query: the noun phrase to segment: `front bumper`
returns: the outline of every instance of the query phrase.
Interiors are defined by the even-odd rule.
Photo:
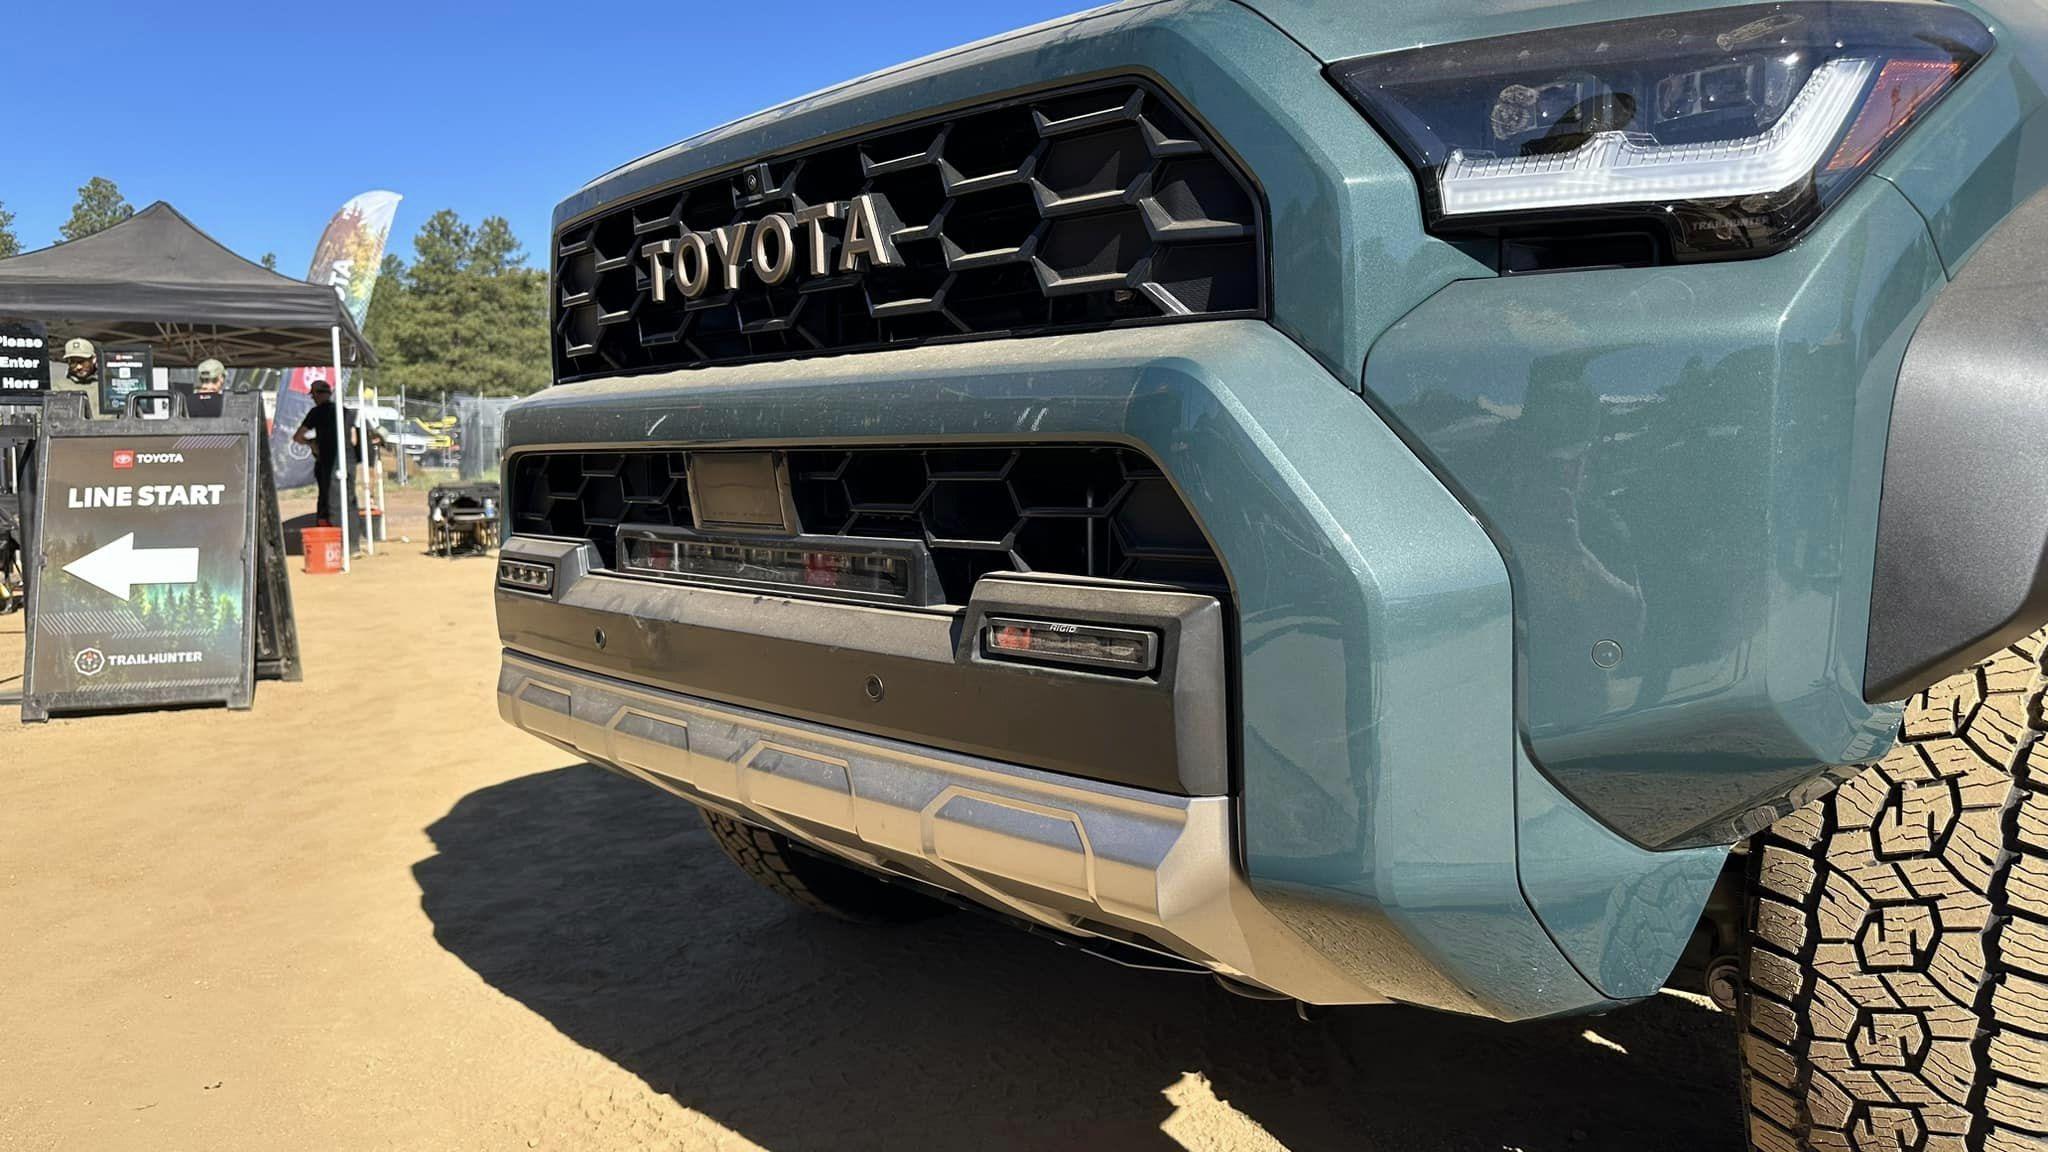
[[[1339,996],[1305,984],[1304,997],[1344,1002],[1383,998],[1511,1019],[1584,1010],[1653,992],[1670,970],[1718,869],[1719,850],[1644,853],[1564,804],[1539,805],[1517,790],[1543,786],[1518,753],[1514,718],[1512,601],[1506,568],[1485,532],[1367,405],[1285,335],[1248,321],[958,345],[788,363],[733,366],[556,387],[515,407],[507,417],[507,452],[876,444],[1108,443],[1142,450],[1162,467],[1227,566],[1234,614],[1235,725],[1228,730],[1233,852],[1214,857],[1212,887],[1237,877],[1270,916],[1345,974],[1350,987]],[[657,632],[647,610],[595,596],[616,577],[590,576],[563,592],[584,615],[544,636],[501,611],[503,639],[512,653],[734,707],[933,749],[912,730],[882,730],[823,712],[796,718],[772,687],[743,691],[708,674],[707,639],[627,658]],[[956,677],[889,685],[890,706],[931,707]],[[1656,902],[1610,899],[1616,892],[1655,882]],[[1015,764],[1000,748],[952,748],[950,753]],[[1532,870],[1526,896],[1523,856],[1537,849],[1557,865]],[[1532,901],[1570,927],[1554,939]],[[603,652],[588,646],[600,626],[612,640]]]

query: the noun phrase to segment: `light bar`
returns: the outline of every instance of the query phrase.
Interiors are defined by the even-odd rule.
[[[1060,622],[990,617],[983,627],[983,654],[991,658],[1022,662],[1106,668],[1136,674],[1154,672],[1158,662],[1158,637],[1152,631]]]
[[[1730,198],[1779,192],[1798,184],[1817,168],[1854,112],[1876,63],[1866,58],[1837,58],[1815,68],[1791,104],[1773,126],[1760,134],[1721,142],[1657,145],[1650,137],[1628,132],[1599,132],[1568,152],[1509,158],[1473,157],[1460,150],[1450,153],[1439,184],[1440,208],[1445,216],[1662,201]]]
[[[701,534],[678,530],[667,532],[622,530],[619,535],[619,565],[624,571],[638,575],[739,588],[815,595],[896,604],[925,604],[923,570],[930,562],[921,557],[922,544],[914,541],[851,541],[846,538],[791,537],[763,538]]]
[[[546,595],[552,592],[554,577],[554,566],[502,558],[498,567],[498,582],[500,586],[513,590]]]

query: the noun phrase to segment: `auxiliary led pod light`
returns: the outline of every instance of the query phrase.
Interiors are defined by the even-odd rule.
[[[1132,674],[1147,674],[1157,669],[1159,660],[1159,637],[1151,630],[990,616],[983,627],[983,653],[991,658],[1021,662],[1109,669]]]
[[[551,565],[539,564],[511,559],[501,559],[499,564],[498,581],[500,586],[519,591],[545,594],[551,592],[553,587],[554,569]]]
[[[1432,230],[1445,234],[1554,235],[1633,228],[1662,236],[1667,258],[1689,260],[1765,254],[1791,244],[1992,47],[1989,31],[1964,11],[1923,0],[1819,0],[1716,9],[1525,34],[1386,54],[1338,63],[1330,73],[1418,170]]]

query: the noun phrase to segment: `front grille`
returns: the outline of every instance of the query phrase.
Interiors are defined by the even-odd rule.
[[[1226,594],[1224,571],[1196,522],[1164,474],[1142,452],[1111,446],[1037,445],[979,448],[800,450],[785,454],[791,494],[802,533],[816,535],[924,541],[949,604],[966,604],[979,577],[997,571],[1036,572],[1138,581]],[[688,453],[643,451],[623,453],[536,453],[514,459],[511,515],[516,533],[590,540],[607,568],[617,568],[616,531],[621,525],[689,527],[692,523],[687,483]]]
[[[557,380],[912,344],[1093,328],[1168,320],[1262,315],[1265,303],[1262,215],[1251,183],[1161,91],[1147,82],[1126,80],[1033,95],[782,156],[606,210],[562,230],[555,251],[554,367]],[[866,196],[887,203],[899,264],[840,274],[834,257],[824,276],[792,276],[772,288],[750,273],[728,292],[717,274],[706,293],[689,300],[671,286],[654,301],[644,245]]]

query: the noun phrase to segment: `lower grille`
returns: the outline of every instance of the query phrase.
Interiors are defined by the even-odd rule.
[[[606,568],[616,567],[616,530],[623,525],[688,527],[691,523],[686,457],[679,453],[634,452],[630,453],[557,453],[522,455],[513,464],[510,512],[515,533],[588,540],[596,547]]]
[[[1223,595],[1227,588],[1222,566],[1181,498],[1157,466],[1139,451],[1114,446],[1032,445],[1007,447],[798,450],[785,453],[791,495],[802,531],[810,535],[923,541],[930,553],[948,604],[965,605],[978,578],[997,571],[1037,572],[1153,583]],[[510,512],[515,533],[591,541],[606,568],[617,569],[616,532],[621,526],[690,527],[689,453],[644,451],[620,453],[530,453],[513,460]]]

